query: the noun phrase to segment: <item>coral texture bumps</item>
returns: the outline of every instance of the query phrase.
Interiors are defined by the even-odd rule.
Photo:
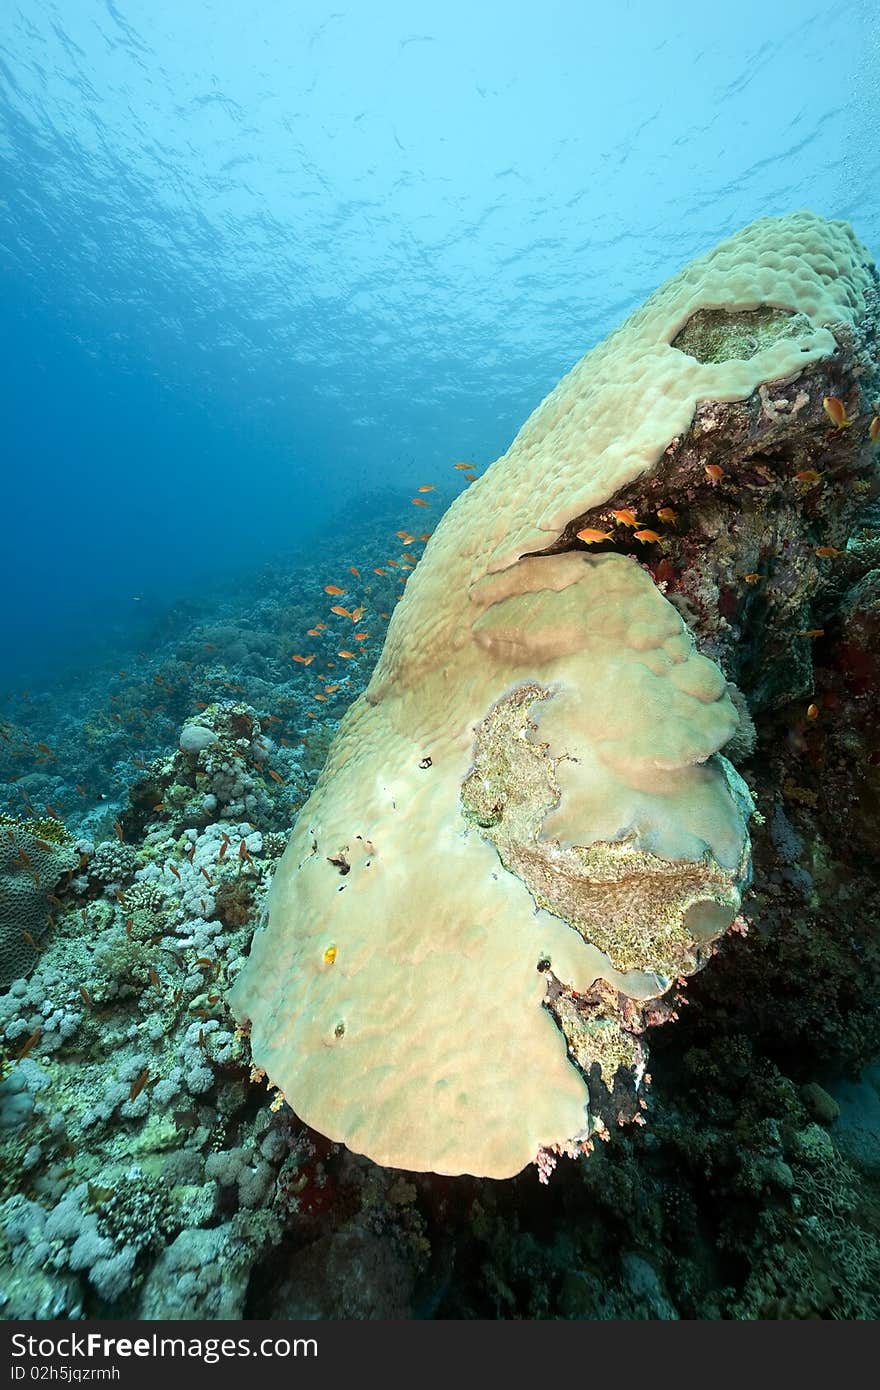
[[[766,383],[790,379],[835,352],[834,325],[854,323],[868,282],[867,255],[846,225],[801,213],[750,225],[674,277],[572,370],[527,421],[507,452],[448,510],[406,587],[370,685],[348,712],[275,876],[268,916],[232,993],[236,1014],[250,1021],[254,1059],[309,1126],[384,1165],[453,1174],[511,1177],[545,1150],[586,1139],[605,1122],[595,1096],[598,1076],[610,1092],[621,1072],[637,1088],[643,1064],[635,1035],[647,1001],[663,999],[675,977],[692,973],[735,918],[749,874],[749,791],[722,752],[739,721],[720,668],[698,652],[686,624],[633,555],[591,552],[569,536],[572,522],[657,468],[668,445],[690,427],[698,401],[742,401]],[[694,346],[702,323],[716,336],[718,314],[745,316],[760,309],[760,331],[740,333],[742,357]]]

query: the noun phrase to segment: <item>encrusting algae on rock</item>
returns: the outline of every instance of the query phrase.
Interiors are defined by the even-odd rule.
[[[754,223],[675,276],[574,368],[528,420],[509,449],[445,514],[407,586],[370,684],[348,712],[275,876],[267,920],[232,991],[232,1008],[251,1024],[253,1057],[307,1125],[388,1167],[502,1178],[638,1114],[644,1059],[639,1033],[673,1013],[669,988],[702,965],[737,918],[749,876],[749,790],[727,757],[746,741],[740,714],[752,690],[732,651],[741,592],[766,604],[779,632],[805,628],[803,609],[818,575],[810,509],[779,507],[792,533],[767,531],[762,486],[772,497],[784,463],[832,465],[850,485],[825,491],[823,525],[843,527],[853,508],[852,479],[865,469],[855,358],[875,283],[869,258],[847,226],[800,213]],[[744,586],[740,576],[764,574],[798,542],[807,598],[794,606],[783,583]],[[855,428],[829,431],[823,399],[841,399]],[[778,640],[762,678],[761,700],[774,700],[774,663]],[[630,518],[643,524],[635,546]]]

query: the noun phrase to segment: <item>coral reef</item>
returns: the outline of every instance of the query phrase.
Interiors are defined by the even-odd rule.
[[[546,719],[559,687],[523,663],[501,699],[464,722],[469,759],[448,808],[459,834],[481,844],[489,890],[520,874],[539,898],[527,996],[590,1105],[592,1143],[546,1142],[525,1171],[505,1183],[382,1167],[308,1129],[256,1065],[228,1004],[294,819],[308,800],[348,703],[364,690],[381,645],[381,609],[406,633],[406,572],[358,582],[358,604],[324,594],[326,581],[375,566],[388,549],[354,554],[328,536],[321,574],[258,575],[252,587],[167,616],[148,644],[72,684],[10,696],[0,735],[8,871],[37,930],[0,997],[0,1314],[7,1318],[876,1318],[880,1244],[880,1018],[877,617],[880,534],[876,465],[866,428],[878,401],[876,299],[854,289],[852,313],[830,327],[838,347],[741,399],[704,399],[648,471],[574,511],[538,560],[583,564],[609,582],[590,606],[599,612],[619,570],[649,614],[643,648],[661,690],[689,670],[709,700],[681,691],[722,746],[692,768],[713,769],[750,833],[753,876],[731,928],[692,907],[686,935],[645,931],[648,958],[617,955],[618,978],[581,979],[564,966],[603,926],[584,895],[577,839],[558,834],[571,944],[560,952],[543,919],[555,912],[548,848],[533,833],[576,784]],[[412,1020],[424,1048],[452,995],[430,902],[456,870],[433,852],[406,905],[420,938],[405,938],[400,989],[385,992],[382,1035],[405,1019],[415,972],[436,983],[436,999]],[[806,327],[796,315],[761,309],[695,311],[668,339],[699,362],[760,361],[778,337],[798,345]],[[556,589],[484,590],[471,616],[483,656],[528,623],[507,623],[520,599],[560,616],[552,641],[581,633],[580,582]],[[341,834],[326,845],[318,823],[313,871],[348,912],[390,842]],[[475,1028],[508,1027],[494,973],[503,958],[472,931],[462,949],[486,965]],[[411,775],[442,824],[436,726],[416,724]],[[350,939],[337,930],[320,937],[319,979],[335,992],[349,969]],[[641,996],[620,987],[642,962],[655,972],[685,967],[668,991]],[[653,874],[683,822],[670,816],[639,851]],[[336,1058],[359,1027],[354,992],[332,1016],[346,1027],[326,1048]],[[380,784],[406,821],[405,780],[389,765]],[[609,954],[629,943],[624,903],[602,943]],[[411,659],[441,668],[442,643],[420,637]],[[610,533],[592,557],[568,524]],[[850,425],[836,426],[821,404],[829,396],[845,399]],[[370,638],[354,649],[355,612],[370,602]],[[526,1034],[507,1031],[515,1066],[528,1067]],[[657,613],[682,661],[651,643]],[[624,509],[663,536],[635,542]],[[693,860],[701,884],[718,879],[708,859]],[[472,517],[474,485],[451,516]],[[359,1103],[386,1095],[362,1078]],[[402,729],[416,697],[400,695]]]

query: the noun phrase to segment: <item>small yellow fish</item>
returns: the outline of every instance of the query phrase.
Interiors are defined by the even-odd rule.
[[[577,538],[581,540],[586,544],[595,544],[604,542],[612,539],[610,533],[592,528],[585,528],[577,533]]]
[[[665,523],[672,525],[676,524],[678,519],[677,514],[671,507],[665,507],[657,510],[656,514],[658,518]]]
[[[617,523],[634,529],[638,528],[641,524],[637,519],[632,511],[628,509],[611,510],[610,515]]]
[[[836,397],[824,397],[823,402],[823,407],[830,420],[839,429],[849,426],[851,422],[847,414],[843,401]]]
[[[655,543],[661,541],[662,538],[660,534],[653,530],[648,528],[644,528],[633,533],[635,539],[643,543]]]
[[[721,480],[725,475],[723,468],[716,464],[706,464],[703,469],[709,479],[716,482]]]
[[[337,957],[337,948],[334,946],[330,946],[323,952],[323,960],[326,965],[332,965],[335,961]]]

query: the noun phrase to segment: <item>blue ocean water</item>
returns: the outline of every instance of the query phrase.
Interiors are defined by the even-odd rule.
[[[876,10],[870,1],[742,0],[733,14],[697,3],[462,3],[352,6],[234,0],[8,0],[0,17],[0,285],[3,518],[0,686],[14,691],[144,632],[168,604],[280,556],[319,562],[324,537],[355,537],[364,505],[384,506],[428,479],[453,496],[452,461],[491,462],[562,373],[672,271],[753,217],[805,207],[850,220],[868,246],[880,244]]]

